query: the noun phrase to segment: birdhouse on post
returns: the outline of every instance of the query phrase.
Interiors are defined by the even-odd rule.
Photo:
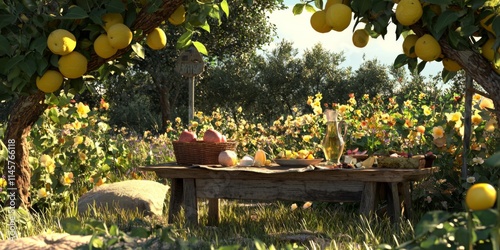
[[[179,73],[183,76],[188,78],[189,94],[189,118],[188,116],[189,121],[194,120],[194,90],[195,86],[194,83],[194,78],[200,74],[204,71],[204,62],[202,56],[194,46],[192,46],[181,53],[176,63],[175,67],[175,71]]]

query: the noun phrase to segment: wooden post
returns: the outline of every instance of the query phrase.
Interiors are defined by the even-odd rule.
[[[192,121],[194,118],[194,99],[195,81],[195,77],[203,72],[204,68],[204,62],[202,56],[194,46],[192,46],[180,54],[176,64],[175,71],[188,78],[189,97],[188,106],[189,106],[188,117],[189,121]]]

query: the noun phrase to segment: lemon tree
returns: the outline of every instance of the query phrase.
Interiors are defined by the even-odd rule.
[[[16,99],[10,117],[10,121],[4,136],[5,146],[9,140],[16,142],[14,146],[15,158],[14,163],[19,171],[9,173],[6,166],[2,175],[8,176],[14,174],[16,181],[9,183],[9,187],[16,188],[18,197],[16,205],[29,205],[30,170],[26,146],[26,137],[30,132],[30,128],[48,106],[44,103],[47,94],[58,95],[61,90],[73,94],[80,93],[88,88],[87,79],[99,79],[113,73],[119,73],[127,68],[134,57],[145,57],[143,45],[150,44],[159,49],[166,38],[158,32],[151,34],[148,44],[147,36],[163,23],[167,22],[177,9],[184,8],[181,19],[176,26],[169,27],[183,34],[177,42],[176,48],[183,49],[193,45],[202,53],[208,54],[208,50],[198,39],[210,31],[209,21],[221,22],[229,17],[229,6],[227,0],[219,0],[206,2],[177,0],[115,0],[71,1],[57,0],[51,1],[24,0],[20,1],[0,1],[0,94],[0,101]],[[0,157],[0,162],[5,163],[4,159]]]
[[[384,38],[390,25],[395,26],[396,34],[396,40],[401,40],[401,54],[394,59],[394,67],[399,68],[405,66],[412,72],[420,73],[429,62],[439,62],[442,66],[442,76],[444,83],[456,75],[457,71],[463,70],[485,90],[487,94],[491,94],[495,106],[500,106],[500,14],[500,2],[496,0],[471,0],[465,1],[443,0],[395,0],[391,1],[383,0],[298,0],[292,10],[293,14],[298,15],[306,11],[312,13],[326,11],[326,24],[339,32],[353,32],[353,40],[359,36],[360,29],[366,30],[370,37],[375,39]],[[322,32],[320,18],[311,15],[311,25],[317,32]],[[495,109],[496,119],[500,123],[500,111]],[[353,47],[360,47],[361,41],[353,42]],[[344,11],[340,12],[340,6],[344,9],[349,8],[351,13]],[[331,26],[342,24],[341,30]],[[337,12],[336,15],[328,15],[328,12]],[[344,28],[349,18],[350,23]],[[334,19],[341,19],[345,21],[341,22]],[[334,34],[331,39],[336,39]],[[347,18],[342,17],[353,15]]]

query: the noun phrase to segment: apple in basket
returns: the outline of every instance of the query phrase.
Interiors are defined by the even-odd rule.
[[[204,133],[203,140],[205,142],[210,142],[214,143],[223,142],[227,142],[227,141],[226,137],[219,132],[213,129],[209,129]]]
[[[197,135],[193,132],[188,130],[184,130],[180,135],[178,141],[181,142],[195,142],[197,139]]]

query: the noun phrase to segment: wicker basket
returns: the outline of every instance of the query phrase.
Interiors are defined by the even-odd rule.
[[[234,141],[223,142],[217,143],[213,143],[200,141],[194,142],[185,142],[173,141],[174,152],[177,163],[181,165],[204,164],[218,164],[218,157],[221,152],[227,150],[231,150],[235,151],[238,143]]]

